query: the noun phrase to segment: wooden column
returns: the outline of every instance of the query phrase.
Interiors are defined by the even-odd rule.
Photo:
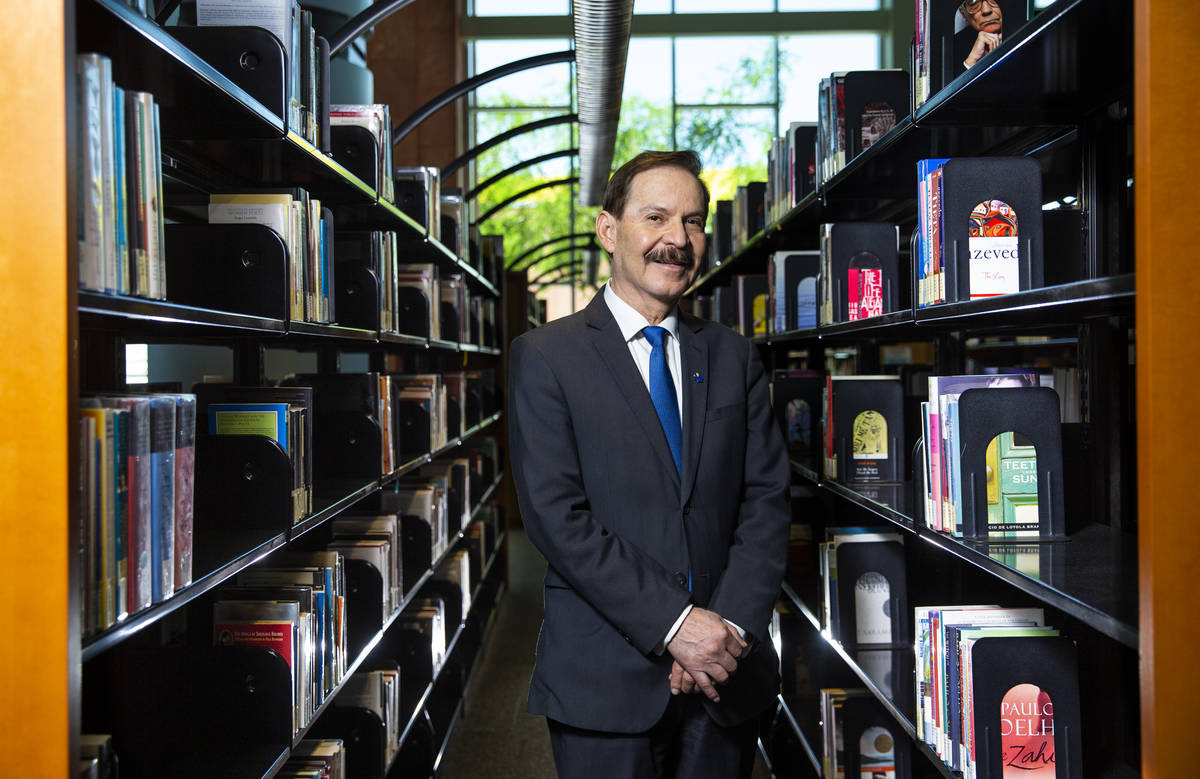
[[[466,78],[465,52],[460,33],[461,0],[438,2],[414,2],[377,25],[368,43],[368,64],[373,73],[375,100],[390,105],[393,127],[429,100]],[[462,145],[465,123],[465,97],[430,117],[393,149],[395,165],[431,165],[440,167],[452,161],[466,148]],[[443,182],[443,186],[457,186],[452,182]]]
[[[1180,0],[1137,0],[1135,7],[1135,149],[1137,324],[1137,427],[1143,776],[1150,777],[1195,776],[1195,702],[1200,694],[1200,626],[1195,613],[1195,583],[1200,575],[1200,537],[1195,530],[1200,507],[1196,486],[1196,449],[1200,436],[1200,417],[1195,406],[1200,376],[1200,273],[1194,271],[1196,239],[1194,204],[1200,150],[1195,135],[1196,106],[1200,98],[1200,74],[1194,65],[1200,50],[1194,4]]]
[[[0,625],[0,685],[6,705],[0,706],[0,732],[5,733],[7,766],[24,777],[66,777],[77,769],[71,751],[73,689],[78,690],[77,601],[71,597],[68,531],[73,395],[68,305],[73,276],[68,271],[67,150],[65,110],[74,69],[67,71],[66,12],[74,3],[0,1],[0,127],[0,165],[5,185],[0,187],[0,403],[0,565],[0,601],[4,603]]]

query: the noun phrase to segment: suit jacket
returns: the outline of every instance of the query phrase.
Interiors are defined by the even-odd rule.
[[[679,327],[683,389],[683,475],[678,474],[651,398],[603,295],[598,293],[585,310],[521,335],[511,346],[509,376],[511,460],[524,524],[530,539],[547,559],[544,618],[529,695],[529,711],[580,728],[627,733],[646,731],[660,719],[669,701],[670,652],[652,652],[689,602],[714,611],[759,638],[765,637],[785,565],[790,516],[787,504],[789,467],[782,438],[771,412],[767,379],[753,345],[727,328],[681,313]],[[710,715],[721,725],[739,724],[763,710],[778,692],[778,661],[769,641],[755,641],[715,705],[705,699]]]

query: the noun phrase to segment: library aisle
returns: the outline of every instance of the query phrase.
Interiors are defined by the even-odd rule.
[[[507,534],[508,566],[508,593],[503,598],[467,691],[461,719],[456,726],[437,774],[440,779],[465,779],[483,776],[538,779],[555,777],[547,728],[542,717],[528,714],[524,709],[543,609],[542,582],[546,567],[545,561],[529,541],[523,530],[509,530]]]

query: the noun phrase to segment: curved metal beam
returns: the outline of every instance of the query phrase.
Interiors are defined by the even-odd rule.
[[[579,176],[574,176],[541,183],[526,189],[507,198],[491,208],[485,213],[479,216],[476,223],[480,225],[497,212],[512,203],[538,191],[558,186],[578,184]]]
[[[396,145],[422,122],[437,111],[463,95],[485,84],[508,75],[544,65],[575,61],[574,49],[540,55],[510,62],[465,80],[438,95],[417,110],[392,130],[392,144]]]
[[[475,146],[442,168],[440,174],[442,181],[446,181],[464,165],[481,154],[502,143],[524,133],[564,123],[572,123],[578,120],[578,114],[571,113],[546,118],[515,127]]]
[[[410,4],[414,0],[378,0],[348,21],[329,37],[330,57],[336,56],[344,48],[386,17]]]
[[[569,267],[577,263],[576,259],[573,256],[570,260],[556,264],[549,268],[543,270],[536,276],[528,280],[528,284],[535,283],[549,275],[564,268]],[[547,259],[553,256],[577,250],[584,250],[588,248],[590,244],[585,243],[583,244],[573,244],[559,249],[546,255],[543,259]]]
[[[480,183],[465,194],[464,200],[474,200],[480,192],[493,184],[522,169],[543,162],[562,157],[577,155],[579,150],[577,148],[573,148],[541,155],[521,162],[508,168]]]
[[[532,255],[536,252],[550,245],[564,240],[594,236],[594,232],[578,232],[565,234],[554,238],[549,239],[532,247],[514,259],[506,267],[512,270],[519,271],[524,270],[524,267],[518,267],[524,260]],[[530,261],[529,265],[534,264],[538,259]]]

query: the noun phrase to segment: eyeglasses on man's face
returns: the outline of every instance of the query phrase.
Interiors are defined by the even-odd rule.
[[[974,13],[978,11],[984,3],[985,3],[994,8],[998,7],[998,0],[964,0],[961,4],[964,9],[970,13]]]

